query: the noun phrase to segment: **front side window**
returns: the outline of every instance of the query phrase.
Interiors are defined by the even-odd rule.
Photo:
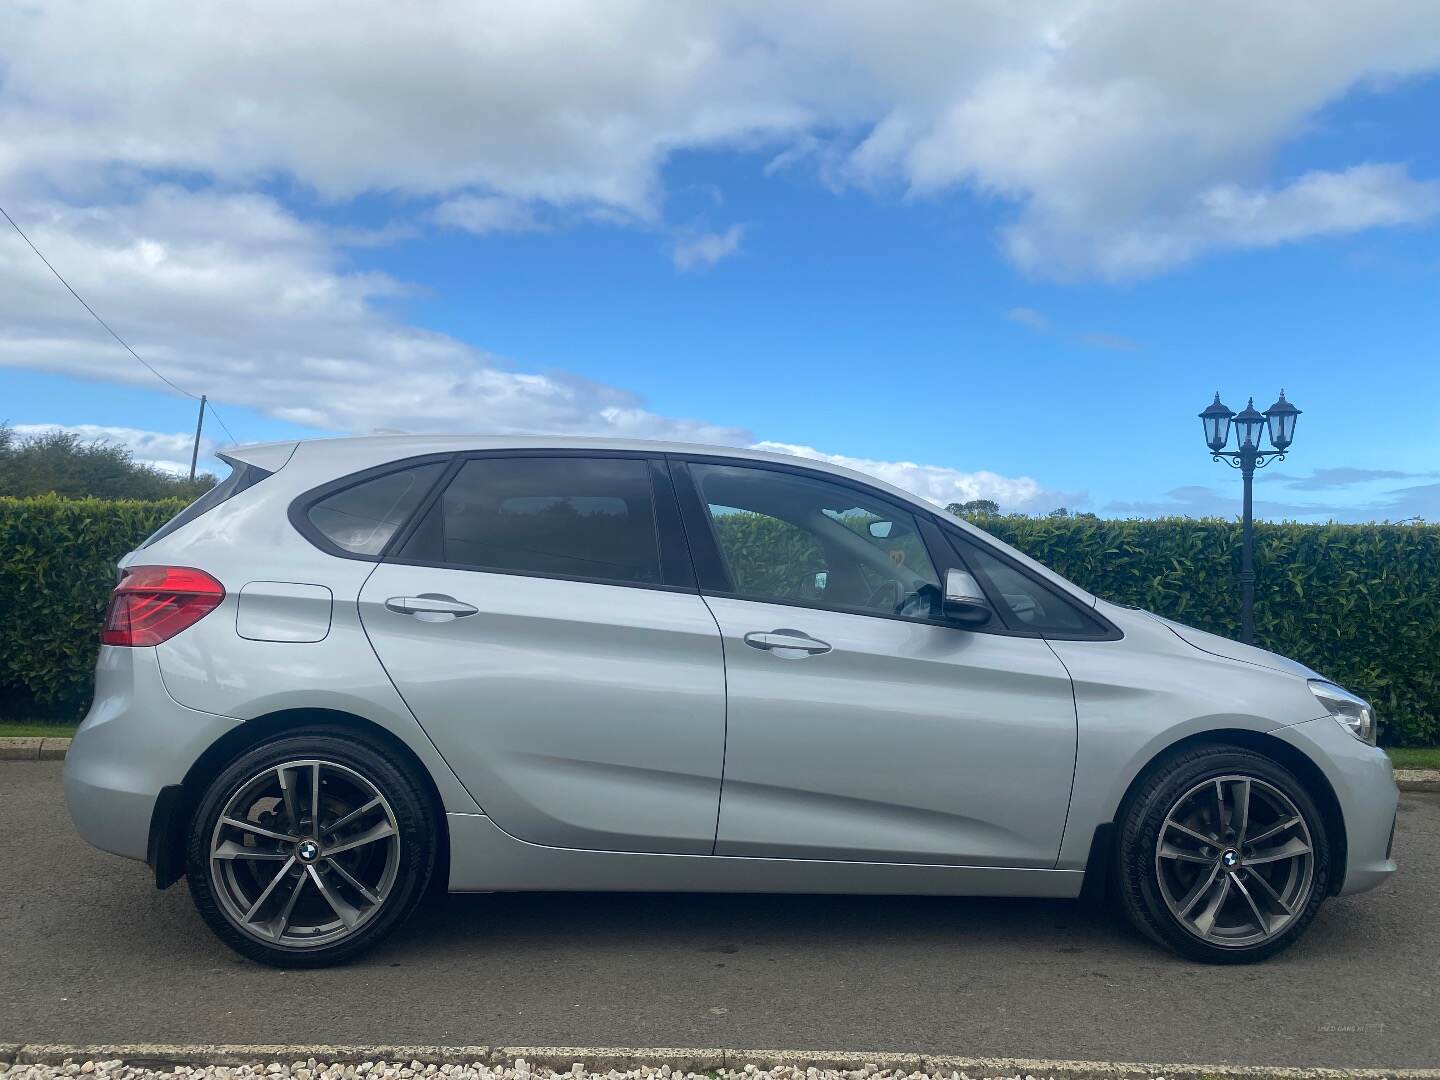
[[[504,457],[470,459],[463,465],[407,543],[402,557],[466,568],[582,578],[621,583],[660,584],[660,555],[648,462],[637,458]]]
[[[343,488],[316,501],[308,510],[309,523],[335,546],[357,555],[378,555],[413,512],[438,478],[445,466],[445,462],[431,462],[387,473]]]
[[[1003,605],[1006,621],[1019,630],[1070,635],[1095,633],[1095,624],[1052,590],[976,544],[960,542],[964,562],[990,585],[990,593]]]
[[[912,515],[884,501],[847,486],[792,473],[740,466],[695,464],[689,468],[706,507],[718,549],[736,596],[779,603],[802,601],[855,612],[927,618],[935,615],[940,594],[938,578]]]

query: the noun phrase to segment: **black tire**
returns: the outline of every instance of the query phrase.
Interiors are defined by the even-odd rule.
[[[347,963],[380,942],[407,919],[427,893],[437,863],[439,818],[423,784],[409,765],[384,744],[340,728],[316,727],[297,730],[245,751],[216,776],[203,793],[191,821],[186,848],[188,884],[197,909],[216,935],[236,952],[262,963],[285,968],[313,968]],[[337,767],[323,783],[344,786],[352,781],[347,769],[384,798],[378,831],[387,832],[383,843],[397,845],[395,855],[386,854],[383,901],[364,913],[352,928],[342,922],[332,942],[317,934],[316,943],[298,945],[264,939],[242,925],[241,916],[233,912],[235,890],[227,879],[217,880],[211,866],[260,866],[253,874],[272,873],[276,862],[251,864],[250,859],[212,864],[211,847],[219,833],[219,820],[228,803],[279,766],[309,758]],[[334,860],[317,860],[310,880],[302,884],[312,895],[304,900],[313,908],[321,897],[320,877],[330,871],[329,887],[339,894],[341,882],[333,873]],[[280,854],[290,849],[284,841],[257,838],[246,843],[272,845]],[[292,873],[298,893],[308,868],[296,861]],[[288,816],[281,819],[276,831],[292,832]],[[274,895],[289,887],[289,878],[284,878]],[[357,898],[346,886],[343,892],[351,899]]]
[[[1151,770],[1123,806],[1118,823],[1115,882],[1124,911],[1134,926],[1154,941],[1192,960],[1220,964],[1259,962],[1287,948],[1306,930],[1328,893],[1331,879],[1330,846],[1324,819],[1308,790],[1291,772],[1263,754],[1231,745],[1208,744],[1189,747],[1167,758]],[[1169,866],[1158,854],[1161,828],[1177,806],[1208,782],[1231,777],[1250,778],[1284,795],[1298,812],[1311,849],[1308,893],[1301,878],[1287,917],[1281,908],[1262,903],[1264,917],[1288,921],[1264,931],[1273,935],[1253,943],[1216,943],[1190,927],[1173,912],[1161,881],[1162,865]],[[1196,844],[1197,854],[1214,850],[1221,877],[1227,876],[1221,853],[1233,847]],[[1227,896],[1220,904],[1238,905],[1248,897],[1237,889],[1234,894],[1209,892],[1207,897]],[[1250,880],[1250,892],[1259,893],[1245,866],[1238,872]],[[1235,784],[1234,789],[1249,793],[1253,785]],[[1210,872],[1202,865],[1191,872],[1197,875]],[[1228,891],[1230,885],[1217,879]]]

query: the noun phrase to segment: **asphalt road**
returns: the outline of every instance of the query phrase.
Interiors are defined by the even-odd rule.
[[[1404,795],[1396,844],[1402,872],[1376,892],[1327,904],[1301,944],[1258,967],[1218,968],[1185,963],[1142,942],[1116,919],[1069,901],[562,894],[450,897],[354,967],[316,972],[278,972],[240,960],[212,938],[193,909],[184,884],[156,893],[144,867],[92,850],[75,834],[64,809],[57,763],[0,764],[0,1042],[330,1043],[669,1046],[892,1051],[1106,1060],[1398,1067],[1440,1065],[1440,795]]]

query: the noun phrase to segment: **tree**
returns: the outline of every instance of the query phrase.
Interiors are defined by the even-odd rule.
[[[957,515],[972,513],[978,514],[999,515],[1000,509],[997,502],[987,499],[975,499],[962,503],[952,503],[946,506],[947,512]]]
[[[51,492],[66,497],[130,498],[148,500],[177,497],[194,499],[215,484],[215,477],[203,473],[192,482],[145,463],[136,462],[129,448],[97,439],[87,442],[75,433],[55,431],[25,436],[17,435],[8,424],[0,424],[0,496],[32,496]]]

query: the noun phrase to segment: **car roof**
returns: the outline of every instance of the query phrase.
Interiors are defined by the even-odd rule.
[[[308,440],[247,444],[224,449],[217,455],[228,461],[241,461],[269,469],[277,468],[301,447],[307,462],[333,461],[340,471],[426,454],[499,449],[570,449],[710,456],[798,465],[863,481],[914,501],[916,497],[876,478],[817,458],[723,445],[654,440],[577,436],[511,436],[476,434],[418,434],[408,433],[315,438]]]

